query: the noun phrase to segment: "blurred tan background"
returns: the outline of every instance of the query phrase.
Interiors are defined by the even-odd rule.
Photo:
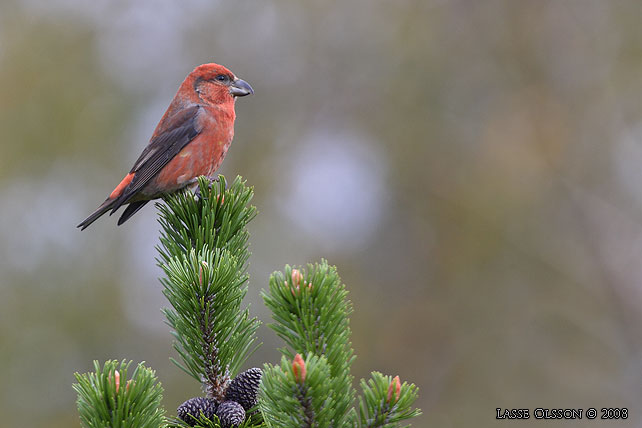
[[[259,216],[252,224],[250,310],[264,322],[270,321],[259,295],[271,271],[324,258],[337,265],[354,301],[353,341],[358,357],[353,369],[357,379],[376,369],[418,384],[423,415],[412,423],[417,427],[560,426],[565,423],[495,421],[495,408],[553,408],[629,407],[629,420],[607,426],[641,426],[642,389],[642,105],[642,7],[639,1],[472,1],[406,0],[218,1],[2,0],[0,7],[0,403],[1,426],[60,427],[79,426],[72,386],[74,372],[90,370],[92,359],[143,359],[156,370],[166,390],[164,402],[170,414],[186,398],[199,394],[199,387],[169,362],[171,338],[159,310],[164,304],[154,258],[158,232],[154,209],[150,205],[118,229],[114,217],[102,219],[82,234],[74,226],[97,206],[131,167],[184,76],[201,62],[220,62],[253,85],[256,95],[237,101],[236,138],[221,172],[231,179],[239,173],[255,188]],[[267,327],[258,331],[264,344],[248,364],[277,361],[279,341]],[[603,422],[582,420],[572,426],[602,426]]]

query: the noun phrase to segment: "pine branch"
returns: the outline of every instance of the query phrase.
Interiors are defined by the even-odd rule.
[[[78,395],[77,405],[82,425],[87,428],[159,428],[165,426],[164,411],[160,405],[162,398],[163,389],[157,381],[154,371],[140,363],[133,372],[130,380],[127,380],[128,371],[131,361],[127,363],[108,360],[101,369],[98,361],[94,361],[95,373],[74,374],[78,383],[73,385]]]
[[[277,272],[272,274],[269,284],[269,294],[263,293],[265,304],[271,309],[273,318],[276,322],[270,326],[286,343],[289,347],[280,350],[285,357],[293,359],[295,354],[324,356],[327,361],[331,373],[326,382],[328,392],[335,398],[334,413],[331,419],[337,427],[349,424],[356,419],[356,413],[352,407],[354,395],[350,370],[354,357],[350,341],[349,315],[353,309],[347,298],[347,292],[338,275],[335,268],[328,265],[327,261],[313,265],[308,265],[307,270],[286,266],[285,273]]]
[[[362,379],[360,383],[364,395],[359,399],[360,403],[359,408],[360,426],[370,428],[386,428],[399,427],[400,422],[417,416],[422,413],[417,409],[413,409],[412,405],[417,397],[417,389],[414,384],[400,383],[399,377],[385,376],[376,371],[371,373],[371,379],[367,382]]]
[[[341,426],[334,423],[334,409],[337,404],[335,395],[326,395],[321,392],[328,391],[328,380],[330,376],[330,368],[325,357],[308,354],[305,363],[298,353],[294,362],[283,356],[280,366],[266,365],[259,393],[259,406],[263,415],[268,427],[280,428],[323,427]]]
[[[267,366],[260,392],[259,404],[269,426],[279,426],[285,414],[299,415],[292,426],[314,426],[386,428],[398,427],[399,422],[417,416],[421,412],[411,407],[417,396],[415,385],[400,384],[398,377],[391,379],[374,371],[369,382],[361,381],[364,396],[360,398],[359,418],[353,406],[354,394],[350,369],[354,356],[350,341],[349,316],[353,308],[347,298],[347,292],[336,271],[323,260],[320,264],[308,265],[307,270],[286,266],[284,273],[274,272],[270,278],[269,293],[262,293],[265,303],[271,310],[275,323],[269,326],[286,342],[287,347],[280,350],[286,360],[294,359],[292,368],[295,379],[297,370],[296,359],[302,354],[319,366],[327,365],[329,371],[323,383],[312,389],[298,383],[298,389],[292,387],[292,380],[283,362],[280,366]],[[330,410],[321,416],[317,407],[308,404],[321,400]],[[307,363],[302,366],[304,374]],[[318,361],[311,357],[317,355]]]
[[[213,183],[205,177],[199,177],[199,198],[188,190],[171,195],[164,199],[165,204],[156,203],[160,216],[159,221],[162,227],[161,246],[157,246],[162,262],[168,262],[174,255],[187,253],[191,248],[200,249],[206,245],[210,248],[226,248],[240,259],[240,263],[244,265],[249,257],[248,243],[249,233],[245,227],[256,215],[256,208],[249,204],[253,196],[253,191],[238,175],[228,190],[225,176],[219,175],[217,181]]]
[[[247,224],[256,214],[256,209],[249,205],[253,193],[238,176],[227,190],[224,176],[219,176],[219,181],[210,187],[210,182],[204,177],[199,178],[200,197],[196,198],[191,192],[186,191],[167,197],[164,205],[158,204],[162,229],[161,245],[157,247],[160,257],[157,261],[167,276],[161,280],[164,286],[163,292],[172,307],[163,310],[175,338],[174,347],[183,362],[174,361],[180,368],[203,384],[209,397],[222,401],[229,382],[255,347],[255,332],[259,324],[255,318],[250,318],[248,309],[241,310],[241,303],[247,291],[247,261],[249,257]]]
[[[203,177],[199,178],[199,197],[187,191],[166,197],[165,204],[159,204],[161,231],[158,264],[164,270],[163,292],[172,307],[163,310],[175,340],[174,345],[181,361],[173,360],[180,368],[203,384],[208,397],[194,397],[184,402],[177,410],[178,419],[165,419],[160,403],[162,390],[151,370],[139,364],[130,381],[126,381],[128,364],[108,361],[102,369],[95,361],[96,372],[77,376],[78,407],[83,425],[92,428],[154,428],[158,427],[245,428],[274,427],[391,428],[421,413],[411,407],[417,396],[417,388],[376,372],[368,382],[361,380],[363,396],[359,398],[359,411],[353,407],[355,394],[352,385],[351,365],[355,357],[350,341],[349,315],[353,309],[335,267],[328,266],[325,260],[306,269],[286,267],[284,271],[271,274],[268,293],[263,293],[265,303],[272,311],[275,323],[270,326],[286,342],[280,366],[265,365],[265,373],[256,367],[239,374],[240,367],[254,349],[255,333],[259,324],[241,304],[247,290],[248,235],[247,225],[257,213],[250,204],[252,192],[238,176],[227,190],[224,177],[220,176],[218,183],[212,185]]]

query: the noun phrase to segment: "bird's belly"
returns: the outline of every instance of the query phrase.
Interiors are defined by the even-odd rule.
[[[156,196],[174,191],[186,186],[195,178],[202,175],[209,176],[213,175],[222,162],[229,147],[231,141],[219,141],[203,136],[194,140],[185,147],[162,169],[158,175],[154,178],[142,189],[142,193],[148,196]]]

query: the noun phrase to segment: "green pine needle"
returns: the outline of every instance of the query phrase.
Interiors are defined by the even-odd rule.
[[[271,428],[334,427],[345,426],[334,421],[337,396],[332,388],[328,386],[328,380],[330,376],[330,368],[326,358],[310,354],[305,359],[306,375],[304,381],[298,382],[292,368],[292,361],[283,355],[280,366],[266,365],[259,390],[259,407],[263,414],[267,426]]]
[[[231,377],[235,376],[243,363],[255,348],[255,333],[260,323],[254,318],[250,318],[248,308],[241,309],[242,301],[247,291],[247,262],[249,257],[247,224],[256,216],[256,208],[249,204],[254,192],[238,176],[228,189],[224,176],[219,176],[218,182],[212,184],[204,177],[199,178],[200,198],[187,190],[167,197],[164,204],[159,204],[161,231],[158,263],[167,276],[161,280],[164,287],[163,292],[172,307],[163,310],[175,338],[174,346],[181,360],[173,360],[181,369],[205,385],[208,395],[221,400]]]
[[[162,278],[163,292],[172,307],[162,310],[171,329],[179,358],[171,360],[185,372],[203,384],[209,397],[223,401],[228,384],[254,349],[259,323],[241,303],[247,292],[249,250],[247,225],[256,216],[256,208],[249,204],[254,192],[238,176],[228,188],[224,177],[220,176],[213,185],[206,177],[199,177],[199,197],[186,190],[169,196],[159,205],[161,232],[158,262],[166,277]],[[304,269],[286,266],[284,272],[275,272],[270,277],[269,292],[263,292],[264,302],[271,311],[275,323],[269,326],[285,341],[280,366],[266,364],[259,389],[258,412],[248,411],[249,416],[239,428],[280,427],[399,428],[403,422],[420,414],[412,405],[417,397],[417,388],[377,372],[367,381],[361,380],[362,395],[356,410],[351,367],[355,357],[350,340],[349,316],[352,306],[335,268],[323,260]],[[95,373],[76,374],[77,403],[82,425],[87,428],[187,428],[188,424],[178,419],[166,419],[160,403],[163,391],[153,371],[140,363],[128,381],[128,369],[131,363],[107,361],[102,368],[95,360]],[[195,426],[199,428],[222,428],[216,415],[211,420],[201,414]],[[305,356],[304,363],[297,357],[296,370],[293,361],[296,353]]]
[[[330,265],[324,260],[320,263],[310,265],[305,269],[286,266],[284,273],[276,272],[271,275],[269,286],[269,293],[263,293],[265,304],[271,311],[275,323],[270,326],[289,346],[280,350],[290,360],[297,353],[304,355],[313,354],[326,359],[330,370],[326,384],[335,398],[334,413],[331,419],[337,427],[349,424],[356,419],[356,413],[353,408],[354,392],[350,370],[354,357],[350,340],[349,315],[352,311],[352,306],[347,297],[347,292],[338,275],[335,267]]]
[[[215,414],[212,420],[203,415],[202,411],[200,416],[196,418],[196,422],[194,425],[190,425],[180,419],[176,418],[172,418],[168,419],[168,424],[167,428],[221,428],[220,422],[217,416]]]
[[[392,376],[386,376],[376,371],[371,373],[371,378],[367,382],[362,379],[360,383],[364,395],[360,399],[359,412],[360,426],[370,428],[395,428],[400,427],[400,422],[421,415],[420,409],[413,409],[412,406],[417,397],[417,387],[413,384],[404,383],[400,385],[400,390],[398,396],[393,386],[391,387],[393,380]]]
[[[75,374],[77,383],[72,386],[78,394],[77,405],[82,425],[87,428],[157,428],[165,426],[164,411],[161,404],[163,390],[153,371],[140,362],[128,380],[128,369],[131,362],[108,360],[101,369],[99,362],[94,360],[95,373]]]

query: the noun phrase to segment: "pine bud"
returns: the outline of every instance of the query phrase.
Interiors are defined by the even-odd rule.
[[[224,401],[217,409],[216,413],[219,418],[222,428],[230,428],[235,427],[243,423],[245,419],[245,411],[242,406],[238,403],[234,401]]]
[[[207,263],[205,261],[201,261],[202,266],[199,266],[199,284],[203,285],[203,271],[204,267],[206,269],[209,267]]]
[[[217,410],[218,404],[215,400],[203,397],[195,397],[186,401],[178,407],[177,412],[178,417],[190,426],[194,426],[196,423],[202,412],[205,417],[211,419]]]
[[[300,270],[294,268],[291,273],[291,277],[292,283],[289,287],[294,297],[300,290],[302,285],[307,286],[310,291],[312,288],[312,283],[307,283],[304,279],[304,277]],[[287,288],[288,286],[288,281],[284,281]]]
[[[247,411],[258,404],[257,398],[259,386],[262,375],[262,370],[259,368],[250,368],[237,376],[236,378],[232,380],[226,392],[225,397],[226,400],[237,402]]]
[[[118,370],[114,370],[115,388],[117,394],[119,390],[120,380],[120,375]],[[109,373],[108,378],[108,382],[111,383],[112,381],[112,375],[113,374]]]
[[[393,392],[394,394],[394,400],[395,404],[398,401],[400,393],[401,386],[399,376],[395,376],[394,378],[389,385],[387,396],[387,402],[390,403],[393,397]]]
[[[297,287],[297,289],[299,285],[303,279],[303,274],[297,269],[293,269],[291,275],[293,285]]]
[[[305,363],[300,354],[296,354],[292,364],[292,367],[295,379],[298,383],[302,383],[305,381],[306,373],[306,368]]]

